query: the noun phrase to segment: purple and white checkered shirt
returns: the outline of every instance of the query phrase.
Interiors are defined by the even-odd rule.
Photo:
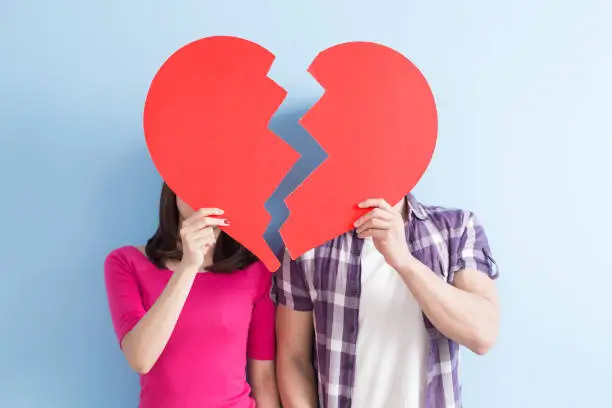
[[[277,278],[277,300],[281,304],[299,311],[313,311],[316,348],[315,364],[318,375],[319,405],[324,408],[350,408],[355,378],[358,322],[361,288],[361,254],[363,242],[353,230],[309,251],[293,262],[286,252]],[[421,205],[412,194],[407,194],[407,198],[410,210],[406,230],[407,241],[412,254],[441,278],[452,284],[455,272],[465,269],[477,269],[495,280],[498,274],[484,231],[472,212]],[[430,341],[427,371],[426,408],[461,408],[461,387],[459,377],[459,344],[445,337],[423,315]]]

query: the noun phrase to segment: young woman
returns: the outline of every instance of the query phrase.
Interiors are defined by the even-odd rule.
[[[229,225],[220,209],[192,210],[164,184],[161,195],[159,228],[144,248],[128,246],[114,250],[107,258],[105,264],[105,280],[111,315],[120,346],[130,366],[141,375],[140,408],[279,408],[279,403],[274,372],[274,305],[270,297],[271,274],[255,256],[225,233],[218,226]],[[247,366],[250,386],[246,381]]]

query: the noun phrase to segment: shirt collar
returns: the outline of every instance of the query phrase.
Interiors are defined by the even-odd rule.
[[[417,200],[412,193],[407,193],[406,198],[411,214],[421,221],[427,219],[428,215],[423,207]]]

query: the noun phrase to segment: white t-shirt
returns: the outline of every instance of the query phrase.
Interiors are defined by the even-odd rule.
[[[421,308],[398,273],[385,262],[384,258],[375,247],[370,237],[364,243],[362,258],[362,290],[359,309],[359,329],[357,343],[357,359],[355,385],[352,408],[423,408],[426,383],[426,365],[429,343]]]

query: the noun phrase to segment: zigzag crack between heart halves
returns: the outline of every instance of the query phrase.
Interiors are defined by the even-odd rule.
[[[302,184],[325,160],[328,156],[321,146],[316,140],[299,122],[321,98],[324,90],[314,78],[309,73],[305,72],[311,82],[317,83],[320,94],[314,102],[306,106],[295,106],[297,98],[288,90],[287,98],[281,103],[272,118],[269,127],[272,132],[283,140],[299,153],[300,157],[283,179],[272,195],[264,204],[266,209],[272,218],[266,230],[264,237],[268,245],[277,256],[281,254],[284,246],[279,230],[289,217],[289,209],[285,202],[286,198]]]

